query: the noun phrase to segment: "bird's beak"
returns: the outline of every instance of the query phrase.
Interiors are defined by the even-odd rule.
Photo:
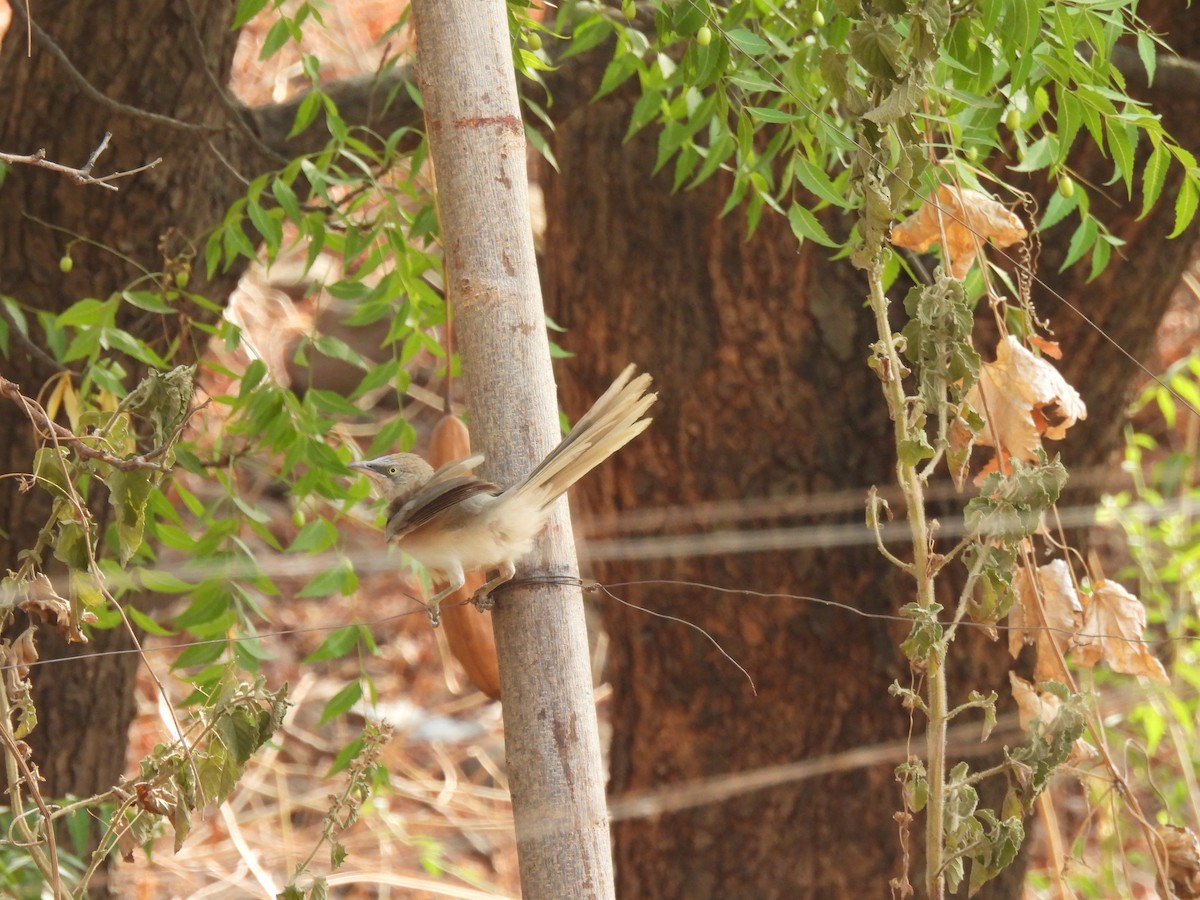
[[[374,460],[366,460],[349,463],[347,467],[353,470],[359,470],[368,476],[370,481],[377,484],[387,482],[386,477],[376,469]]]

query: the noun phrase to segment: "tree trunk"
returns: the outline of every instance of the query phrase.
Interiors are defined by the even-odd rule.
[[[786,223],[767,218],[748,242],[739,212],[719,219],[725,186],[713,184],[672,195],[669,175],[652,178],[655,135],[623,143],[633,97],[614,95],[559,122],[553,140],[562,173],[544,178],[547,220],[543,274],[548,313],[568,330],[561,343],[575,353],[561,390],[576,415],[602,386],[604,374],[632,360],[652,371],[661,396],[650,431],[577,491],[582,505],[595,516],[672,507],[659,529],[752,529],[763,520],[730,525],[685,510],[710,501],[779,500],[805,495],[856,497],[829,516],[815,512],[802,520],[819,539],[821,523],[861,523],[866,487],[895,481],[891,429],[877,377],[865,365],[874,331],[864,305],[865,283],[846,261],[833,262],[809,243],[799,253]],[[893,680],[908,686],[914,677],[898,647],[906,626],[805,600],[732,596],[685,584],[614,587],[620,599],[700,625],[753,676],[758,694],[711,643],[677,623],[603,599],[613,689],[610,799],[673,785],[686,802],[691,781],[822,757],[906,737],[922,728],[887,692]],[[615,825],[619,897],[881,898],[904,866],[893,813],[901,807],[893,766],[906,758],[901,751],[885,764],[846,769],[671,812],[651,812]],[[700,556],[666,552],[646,560],[605,562],[593,572],[603,582],[667,579],[822,598],[870,615],[891,615],[914,598],[913,586],[867,544],[770,551]],[[1071,228],[1047,234],[1040,273],[1134,354],[1144,354],[1196,237],[1169,242],[1170,203],[1140,224],[1122,210],[1112,225],[1130,243],[1101,280],[1083,289],[1080,276],[1055,277]],[[1132,365],[1117,349],[1038,291],[1034,298],[1064,344],[1064,371],[1090,403],[1085,435],[1068,446],[1067,466],[1102,462],[1113,449]],[[952,689],[1008,692],[1006,648],[967,630],[952,647]],[[1200,143],[1197,111],[1175,107],[1166,124],[1185,147]],[[1019,897],[1020,865],[987,890],[992,896]],[[1087,157],[1078,166],[1104,184],[1112,164]],[[1191,20],[1170,42],[1185,53],[1200,35]],[[922,871],[917,821],[909,873]],[[576,89],[594,92],[599,66]],[[770,519],[775,528],[795,524],[795,516]]]
[[[27,55],[26,21],[18,9],[0,52],[0,83],[4,84],[9,110],[0,121],[0,150],[24,154],[44,147],[48,160],[81,167],[108,130],[114,137],[92,174],[131,169],[162,156],[157,168],[117,182],[118,191],[76,184],[63,175],[29,167],[10,167],[0,192],[6,215],[0,218],[0,247],[5,248],[1,290],[22,306],[32,327],[26,342],[10,327],[10,354],[0,360],[0,371],[33,396],[61,369],[46,352],[36,313],[57,314],[81,297],[105,298],[145,272],[158,273],[202,255],[205,231],[218,223],[242,185],[228,167],[250,158],[214,83],[224,86],[238,35],[229,28],[235,5],[215,0],[148,0],[90,3],[56,1],[33,4],[32,56]],[[132,687],[139,660],[136,654],[100,655],[132,648],[127,632],[117,629],[93,632],[90,643],[66,648],[44,628],[38,638],[41,659],[61,659],[33,670],[33,683],[41,723],[29,738],[47,796],[86,796],[113,786],[125,766],[126,732],[134,711]],[[22,494],[15,478],[0,479],[0,568],[16,569],[18,552],[33,545],[49,514],[48,494],[38,488]],[[189,330],[189,318],[204,314],[186,307],[177,317],[160,317],[124,305],[118,325],[167,355],[172,341],[182,341],[181,362],[198,354],[206,336]],[[4,473],[29,472],[38,441],[18,407],[4,402],[0,407]],[[223,299],[233,281],[230,275],[206,284],[199,263],[192,274],[191,290]],[[144,374],[138,366],[124,359],[129,388]],[[42,29],[78,74],[74,74],[38,31]],[[60,270],[59,259],[68,254],[75,264],[68,274]],[[105,498],[100,496],[92,511],[103,522]]]

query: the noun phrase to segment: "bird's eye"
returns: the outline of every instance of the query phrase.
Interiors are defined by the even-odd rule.
[[[395,475],[398,471],[397,467],[393,465],[389,467],[388,472],[389,475]]]

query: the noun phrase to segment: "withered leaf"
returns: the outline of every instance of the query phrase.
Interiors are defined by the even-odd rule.
[[[1001,249],[1026,238],[1027,232],[1020,219],[1005,206],[975,190],[943,184],[938,187],[936,203],[926,200],[914,215],[893,228],[890,239],[894,245],[924,253],[933,245],[945,243],[943,250],[947,270],[952,277],[961,280],[965,277],[983,245],[990,239]]]
[[[1084,596],[1084,621],[1072,652],[1072,659],[1080,665],[1090,668],[1103,659],[1114,671],[1126,674],[1141,675],[1162,683],[1168,683],[1169,679],[1163,665],[1153,656],[1143,638],[1146,622],[1146,613],[1141,601],[1117,582],[1106,580],[1099,582],[1092,596]]]
[[[1029,351],[1012,335],[1006,337],[997,345],[996,361],[982,364],[979,382],[968,395],[967,402],[987,419],[987,426],[976,437],[976,444],[996,447],[996,457],[981,471],[981,477],[996,468],[1007,472],[1009,458],[1015,457],[1023,461],[1035,461],[1042,446],[1042,438],[1062,440],[1070,427],[1087,416],[1086,406],[1077,392],[1050,363]]]
[[[1064,560],[1058,559],[1038,568],[1036,572],[1036,585],[1024,568],[1018,570],[1014,582],[1016,599],[1009,614],[1009,652],[1015,659],[1024,644],[1032,644],[1037,648],[1034,675],[1036,681],[1066,681],[1066,676],[1061,667],[1060,658],[1079,629],[1083,618],[1083,609],[1071,579],[1069,567]]]

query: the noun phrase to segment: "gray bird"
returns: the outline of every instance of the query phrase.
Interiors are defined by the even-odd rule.
[[[431,572],[444,578],[448,586],[426,602],[432,624],[439,624],[439,605],[444,598],[464,586],[466,572],[498,570],[497,575],[476,591],[475,600],[482,601],[495,587],[515,577],[515,563],[531,551],[534,539],[548,520],[553,503],[577,481],[643,431],[652,420],[643,417],[658,395],[646,392],[652,378],[644,373],[634,378],[635,366],[629,365],[564,438],[527,477],[506,490],[467,473],[485,460],[481,453],[446,464],[437,470],[413,453],[397,453],[349,465],[367,473],[379,495],[388,503],[385,536]]]

